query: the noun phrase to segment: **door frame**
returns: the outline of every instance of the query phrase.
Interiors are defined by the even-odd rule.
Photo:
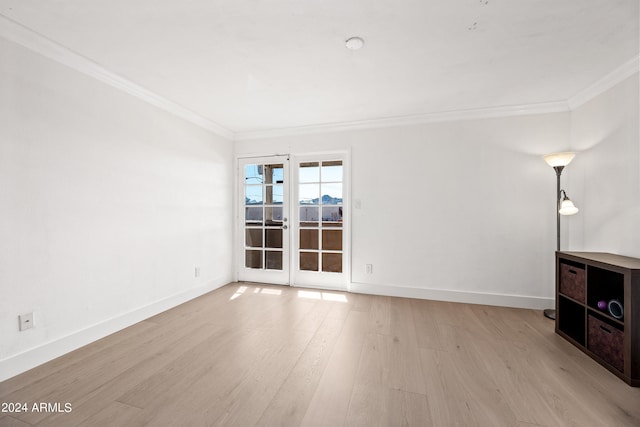
[[[243,161],[261,160],[283,156],[288,159],[288,211],[289,228],[286,234],[288,239],[288,280],[268,282],[268,283],[292,286],[349,291],[351,280],[351,226],[352,220],[351,187],[351,150],[333,150],[318,152],[304,152],[292,154],[255,154],[239,155],[235,157],[235,166],[234,213],[235,223],[233,229],[233,244],[234,280],[238,281],[240,277],[240,270],[243,266],[244,260],[244,244],[241,244],[244,232],[244,210],[239,208],[241,204],[240,195],[243,185],[240,179],[240,166]],[[296,235],[299,231],[297,224],[298,215],[297,202],[298,187],[297,166],[302,161],[322,161],[325,160],[343,160],[343,269],[339,279],[327,275],[333,275],[337,273],[316,273],[313,281],[309,280],[309,274],[305,272],[301,275],[297,269],[298,264],[297,260]]]

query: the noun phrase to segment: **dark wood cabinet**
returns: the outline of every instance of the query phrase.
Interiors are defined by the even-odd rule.
[[[556,320],[555,331],[626,382],[633,386],[640,387],[640,259],[607,253],[585,252],[570,252],[558,251],[556,255]]]

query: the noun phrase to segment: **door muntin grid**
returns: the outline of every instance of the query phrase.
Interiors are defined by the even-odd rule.
[[[344,173],[342,160],[325,160],[304,162],[300,163],[298,170],[298,198],[297,202],[298,214],[298,268],[302,271],[329,273],[343,273],[343,222],[344,208],[343,189]]]
[[[283,271],[285,257],[284,248],[286,224],[287,219],[284,215],[285,203],[285,170],[284,163],[253,163],[244,165],[244,267],[248,269]]]

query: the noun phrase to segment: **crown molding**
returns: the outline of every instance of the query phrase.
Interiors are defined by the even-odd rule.
[[[134,83],[127,79],[107,70],[97,63],[8,18],[0,13],[0,36],[11,41],[21,45],[46,57],[60,63],[120,90],[218,135],[230,139],[234,137],[233,132],[190,110]]]
[[[360,130],[399,126],[415,125],[431,123],[483,119],[565,112],[570,111],[567,101],[510,106],[506,106],[450,111],[421,114],[357,121],[304,126],[242,132],[236,132],[234,140],[239,141],[305,134],[337,132],[353,130]]]
[[[640,72],[640,55],[636,55],[635,57],[628,61],[588,87],[582,90],[568,100],[568,104],[571,110],[574,110],[578,108],[634,74]]]
[[[368,120],[274,129],[240,132],[236,132],[234,140],[239,141],[280,137],[304,134],[323,133],[380,128],[387,127],[453,121],[495,118],[515,116],[553,113],[573,111],[636,73],[640,72],[640,53],[602,78],[565,101],[521,105],[450,111]]]

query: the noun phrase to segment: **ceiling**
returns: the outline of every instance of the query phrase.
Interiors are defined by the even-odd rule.
[[[46,0],[0,0],[1,14],[146,89],[200,115],[235,134],[277,129],[377,120],[425,114],[565,101],[639,54],[639,0],[339,0]],[[345,48],[344,41],[353,35],[365,38],[365,46],[356,52]]]

